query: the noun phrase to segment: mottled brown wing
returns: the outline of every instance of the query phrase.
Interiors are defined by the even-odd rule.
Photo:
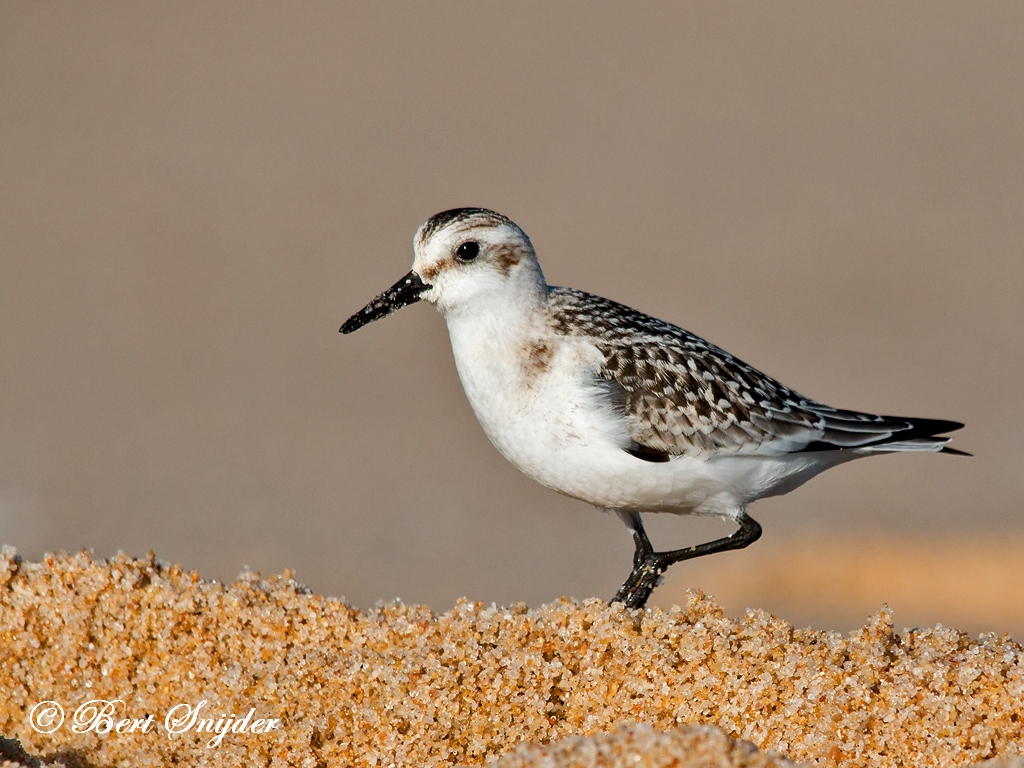
[[[704,340],[680,328],[605,299],[569,289],[553,290],[552,301],[556,303],[556,330],[567,335],[586,335],[604,356],[604,366],[597,374],[610,385],[614,404],[620,407],[630,426],[631,438],[639,446],[666,454],[699,456],[708,452],[781,453],[798,450],[824,435],[824,417],[803,405],[817,405]]]
[[[751,376],[751,369],[709,352],[703,354],[659,344],[639,342],[620,345],[597,345],[605,356],[606,365],[599,375],[621,390],[621,406],[630,426],[631,438],[639,445],[670,454],[698,456],[708,452],[749,453],[782,453],[798,450],[822,436],[823,418],[788,401],[785,395]]]
[[[648,461],[663,460],[672,455],[701,456],[716,453],[775,455],[786,453],[853,449],[861,451],[934,450],[962,453],[943,446],[950,438],[941,434],[963,427],[959,422],[880,415],[837,409],[806,398],[694,334],[620,304],[572,289],[552,288],[550,298],[555,332],[584,337],[602,353],[605,362],[596,375],[608,386],[613,404],[628,422],[632,444],[624,449]]]
[[[965,426],[959,422],[868,414],[831,408],[791,390],[720,348],[676,326],[601,297],[566,288],[553,288],[549,297],[555,333],[584,337],[601,351],[605,363],[596,376],[607,385],[612,403],[628,422],[632,443],[623,449],[644,461],[665,461],[671,456],[707,456],[711,454],[763,455],[852,450],[860,452],[928,451],[963,454],[943,445],[951,439],[943,434]]]

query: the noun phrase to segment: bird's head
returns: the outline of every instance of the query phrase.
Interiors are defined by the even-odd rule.
[[[341,333],[350,333],[407,305],[422,299],[434,304],[446,315],[498,295],[518,291],[529,293],[545,286],[530,239],[516,224],[503,215],[482,208],[459,208],[437,213],[420,227],[414,239],[414,257],[412,271],[346,321],[341,328]]]

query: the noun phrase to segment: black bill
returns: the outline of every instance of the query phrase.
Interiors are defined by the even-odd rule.
[[[368,305],[345,321],[340,329],[340,333],[347,334],[353,332],[373,321],[386,317],[401,308],[419,301],[422,293],[430,287],[424,283],[418,275],[411,271],[393,286],[372,300]]]

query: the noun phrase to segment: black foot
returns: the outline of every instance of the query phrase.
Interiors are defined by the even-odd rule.
[[[758,539],[762,531],[761,526],[743,512],[737,519],[740,527],[733,535],[699,545],[665,552],[655,552],[644,530],[639,514],[630,512],[619,512],[621,516],[633,533],[635,549],[632,571],[610,602],[620,602],[630,609],[643,607],[666,570],[674,563],[722,551],[744,548]]]
[[[657,553],[652,553],[638,564],[634,564],[634,568],[610,602],[620,602],[630,609],[643,607],[661,578],[670,563],[663,562]]]

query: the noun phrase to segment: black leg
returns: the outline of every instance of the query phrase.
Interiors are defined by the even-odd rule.
[[[665,552],[655,552],[644,530],[639,513],[619,511],[619,515],[631,530],[636,546],[632,571],[610,602],[621,602],[628,608],[640,608],[645,605],[663,573],[674,563],[722,551],[744,548],[758,539],[762,532],[761,526],[743,511],[736,520],[741,527],[732,535],[699,545]]]

